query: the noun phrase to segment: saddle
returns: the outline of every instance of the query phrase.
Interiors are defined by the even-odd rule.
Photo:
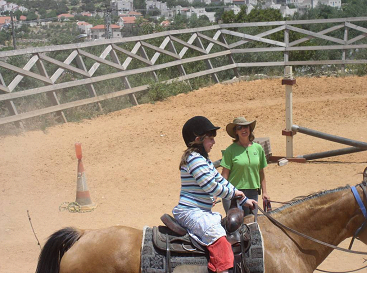
[[[171,255],[183,253],[188,253],[200,255],[208,255],[208,251],[206,247],[201,245],[191,238],[185,229],[179,225],[175,219],[168,214],[164,214],[161,218],[161,220],[164,224],[164,226],[153,227],[153,242],[156,247],[165,253],[167,269],[165,270],[168,272],[172,272],[171,262],[170,264]],[[232,208],[227,212],[227,216],[222,220],[221,224],[225,228],[227,235],[227,241],[231,244],[235,259],[234,262],[233,272],[249,272],[245,265],[245,252],[249,250],[251,237],[249,229],[243,222],[244,215],[242,210],[236,208]]]

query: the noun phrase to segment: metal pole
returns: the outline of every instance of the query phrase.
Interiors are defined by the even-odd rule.
[[[298,132],[309,135],[315,137],[339,143],[356,147],[360,149],[367,150],[367,143],[359,141],[357,141],[338,136],[332,135],[314,130],[303,127],[297,126],[298,125],[293,125],[291,130]]]
[[[306,155],[301,155],[296,157],[300,158],[304,158],[307,160],[311,160],[318,159],[322,158],[329,157],[337,156],[347,154],[364,151],[367,151],[363,149],[355,147],[351,147],[342,149],[335,150],[322,152],[318,153],[314,153]]]

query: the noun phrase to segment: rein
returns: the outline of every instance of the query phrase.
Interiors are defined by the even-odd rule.
[[[351,246],[351,244],[349,249],[342,248],[316,239],[304,234],[290,228],[281,223],[272,217],[258,206],[256,207],[273,223],[279,227],[285,229],[298,235],[305,238],[325,246],[327,246],[331,248],[349,253],[367,255],[367,252],[357,251],[350,250]],[[357,231],[358,233],[366,226],[366,222],[367,220],[365,220],[365,221],[362,225]],[[255,215],[255,222],[257,221],[257,217]],[[357,235],[356,233],[353,238],[353,240]]]

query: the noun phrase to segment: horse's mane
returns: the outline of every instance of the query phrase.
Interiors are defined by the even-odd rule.
[[[270,212],[268,213],[275,213],[280,212],[285,209],[292,206],[303,203],[303,202],[326,195],[332,193],[334,193],[348,189],[350,189],[350,187],[351,186],[347,185],[343,187],[339,187],[335,189],[326,190],[318,191],[320,192],[315,192],[305,196],[300,196],[296,197],[289,201],[284,203],[284,205],[278,208],[274,209]]]

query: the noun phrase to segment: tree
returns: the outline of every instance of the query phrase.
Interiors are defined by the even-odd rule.
[[[236,20],[236,15],[235,15],[233,10],[229,10],[231,11],[225,11],[222,15],[221,19],[223,22],[224,23],[234,23]],[[242,7],[241,8],[242,10]]]
[[[69,11],[68,7],[63,3],[59,3],[59,5],[57,7],[56,12],[58,15],[68,13]]]
[[[171,24],[172,24],[171,28],[174,29],[182,29],[187,28],[187,17],[183,15],[179,14],[177,14],[174,18]]]
[[[29,11],[27,15],[27,16],[26,20],[29,21],[37,20],[38,18],[34,11]]]
[[[146,7],[146,1],[144,0],[133,0],[133,3],[135,10],[142,10],[142,11],[145,16],[146,11],[145,13]]]
[[[5,45],[7,41],[9,41],[11,37],[11,36],[9,32],[3,29],[3,30],[0,31],[0,44]]]
[[[15,11],[13,14],[16,18],[19,22],[20,19],[20,16],[22,16],[22,12],[19,10]]]

